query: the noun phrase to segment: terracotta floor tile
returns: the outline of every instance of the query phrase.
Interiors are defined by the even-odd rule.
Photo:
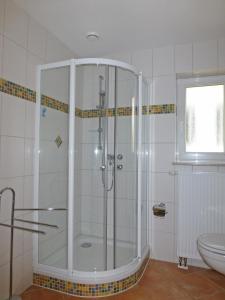
[[[223,292],[219,292],[221,293],[218,293],[208,297],[205,297],[199,300],[204,300],[202,299],[207,300],[225,300],[225,293]]]
[[[183,289],[191,296],[195,299],[199,299],[200,298],[204,299],[204,297],[214,295],[217,291],[218,293],[218,286],[216,286],[213,282],[209,280],[205,277],[198,273],[194,273],[175,279],[177,280],[177,284]]]
[[[148,295],[144,293],[141,290],[131,291],[132,290],[125,292],[112,297],[112,299],[115,300],[134,300],[132,299],[139,300],[149,300]],[[111,298],[111,297],[109,298],[110,300]]]
[[[213,270],[212,270],[208,269],[210,270],[205,270],[200,273],[202,276],[206,277],[222,288],[225,289],[225,276]]]
[[[64,294],[63,296],[63,300],[76,300],[81,299],[79,300],[84,299],[85,299],[87,298],[83,298],[69,295]],[[97,298],[92,298],[95,299]]]
[[[146,294],[149,300],[189,300],[193,299],[190,295],[178,285],[177,285],[175,281],[169,280],[165,280],[167,281],[160,281],[157,283],[155,282],[154,284],[147,286],[141,286],[140,288],[142,292],[142,293]]]
[[[63,295],[62,293],[58,293],[54,291],[52,291],[45,289],[39,288],[37,289],[33,289],[25,291],[22,295],[22,299],[25,300],[61,300],[65,300],[63,299]]]
[[[31,286],[26,290],[22,293],[25,294],[30,293],[36,290],[42,290],[42,288],[41,287],[32,285],[33,286]]]
[[[152,260],[146,269],[146,270],[140,282],[138,283],[141,285],[150,285],[156,282],[161,282],[167,280],[171,278],[171,274],[170,273],[167,269],[166,264],[161,263],[163,262]]]
[[[177,264],[168,262],[165,262],[154,260],[153,259],[152,264],[150,262],[148,269],[151,273],[151,269],[153,270],[157,270],[161,277],[171,279],[172,277],[174,278],[189,275],[187,274],[191,274],[202,271],[204,269],[200,268],[191,266],[189,266],[188,270],[181,269],[177,267]]]

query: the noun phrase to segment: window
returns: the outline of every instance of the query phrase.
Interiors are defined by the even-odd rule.
[[[178,117],[177,129],[178,147],[177,151],[179,160],[192,160],[225,159],[225,116],[224,112],[225,106],[224,101],[225,87],[225,76],[212,76],[214,77],[209,77],[185,79],[178,79],[178,105],[177,109]]]

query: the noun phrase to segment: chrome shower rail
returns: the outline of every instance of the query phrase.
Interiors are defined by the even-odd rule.
[[[19,222],[21,222],[29,224],[38,225],[58,229],[58,226],[56,225],[44,223],[27,220],[24,220],[19,218],[15,218],[14,215],[16,211],[37,211],[44,212],[63,211],[67,211],[67,209],[65,208],[51,208],[53,207],[47,208],[15,208],[15,199],[16,197],[14,189],[10,187],[5,187],[7,188],[3,188],[0,192],[0,207],[1,209],[2,194],[6,191],[11,191],[12,195],[11,217],[11,224],[0,223],[0,226],[6,227],[11,229],[10,248],[10,274],[9,295],[9,300],[17,299],[18,300],[22,300],[21,297],[17,296],[13,296],[13,251],[14,233],[14,229],[26,231],[32,233],[45,235],[46,233],[45,231],[32,229],[14,225],[14,221]]]

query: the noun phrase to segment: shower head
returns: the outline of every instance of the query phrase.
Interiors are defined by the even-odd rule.
[[[102,75],[99,75],[99,95],[101,96],[105,96],[105,91],[104,91],[102,86],[104,78]],[[100,106],[103,106],[105,105],[101,105],[101,104],[100,102]],[[100,101],[101,103],[101,98]]]

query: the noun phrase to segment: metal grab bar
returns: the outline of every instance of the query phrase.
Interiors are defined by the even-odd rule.
[[[0,222],[0,226],[7,227],[12,229],[16,229],[30,232],[35,233],[41,234],[45,235],[46,233],[46,232],[38,230],[31,229],[18,226],[12,225],[1,223]]]
[[[33,224],[43,226],[50,227],[58,229],[59,227],[56,225],[49,224],[45,223],[38,222],[27,220],[20,219],[16,218],[14,218],[15,221],[20,222],[31,224]]]

